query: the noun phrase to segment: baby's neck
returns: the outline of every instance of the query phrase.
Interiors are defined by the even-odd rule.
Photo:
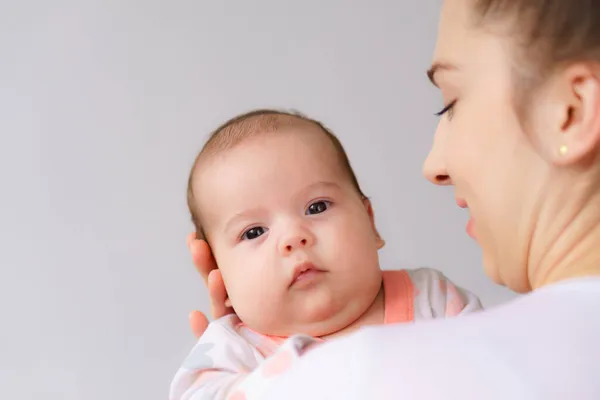
[[[373,325],[380,325],[384,323],[385,315],[385,297],[383,285],[382,285],[375,299],[369,308],[356,320],[349,325],[342,329],[319,337],[322,339],[328,339],[337,337],[351,333],[364,326]]]
[[[331,331],[327,334],[316,336],[310,334],[311,336],[325,340],[345,335],[353,332],[364,326],[373,325],[379,325],[384,324],[386,316],[385,313],[385,294],[383,282],[382,282],[375,298],[365,312],[361,314],[358,318],[344,327],[335,331]],[[267,336],[279,343],[283,343],[291,334],[285,335],[270,334],[255,330],[247,325],[243,321],[239,321],[240,325],[249,330],[257,334]],[[323,327],[321,327],[321,331],[323,331]],[[329,321],[329,326],[331,326]]]

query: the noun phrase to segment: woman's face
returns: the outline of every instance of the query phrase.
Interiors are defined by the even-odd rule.
[[[424,172],[428,179],[437,184],[453,185],[458,204],[468,206],[471,217],[467,230],[482,248],[486,273],[496,282],[508,286],[513,290],[522,292],[530,289],[527,277],[528,244],[533,226],[528,218],[535,209],[543,181],[539,176],[544,166],[524,133],[515,110],[512,57],[506,38],[474,28],[471,22],[469,0],[446,0],[442,9],[437,42],[429,76],[434,84],[440,89],[446,111],[440,118],[431,151],[424,165]]]

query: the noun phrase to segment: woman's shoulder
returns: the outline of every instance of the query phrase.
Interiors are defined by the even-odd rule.
[[[318,386],[320,380],[337,383],[336,389],[349,388],[338,397],[359,399],[364,394],[382,400],[396,398],[400,389],[403,397],[414,399],[471,398],[500,399],[563,399],[567,398],[600,399],[600,386],[596,374],[600,367],[600,314],[597,309],[600,302],[600,279],[578,282],[572,281],[539,290],[481,312],[448,319],[433,319],[414,324],[407,324],[363,327],[359,332],[308,353],[306,370],[294,376],[290,384],[309,381]],[[292,398],[315,398],[309,386]]]

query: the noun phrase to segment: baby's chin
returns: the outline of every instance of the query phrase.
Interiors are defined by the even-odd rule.
[[[319,337],[332,335],[342,331],[350,326],[360,318],[371,306],[373,300],[367,299],[359,299],[355,297],[350,301],[340,302],[308,302],[294,305],[294,309],[289,311],[288,315],[293,316],[293,318],[282,318],[275,321],[254,321],[254,327],[248,324],[250,328],[267,335],[282,337],[288,337],[297,334],[303,334],[315,337]]]

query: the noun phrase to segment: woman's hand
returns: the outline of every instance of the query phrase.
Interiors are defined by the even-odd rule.
[[[226,306],[227,294],[221,273],[217,268],[216,262],[206,241],[197,239],[195,233],[191,233],[187,238],[187,242],[192,258],[194,265],[202,277],[208,289],[211,306],[211,311],[212,317],[216,319],[233,312],[231,308]],[[205,314],[199,311],[193,311],[190,315],[190,326],[193,333],[196,337],[200,337],[204,332],[208,325],[208,319]]]

